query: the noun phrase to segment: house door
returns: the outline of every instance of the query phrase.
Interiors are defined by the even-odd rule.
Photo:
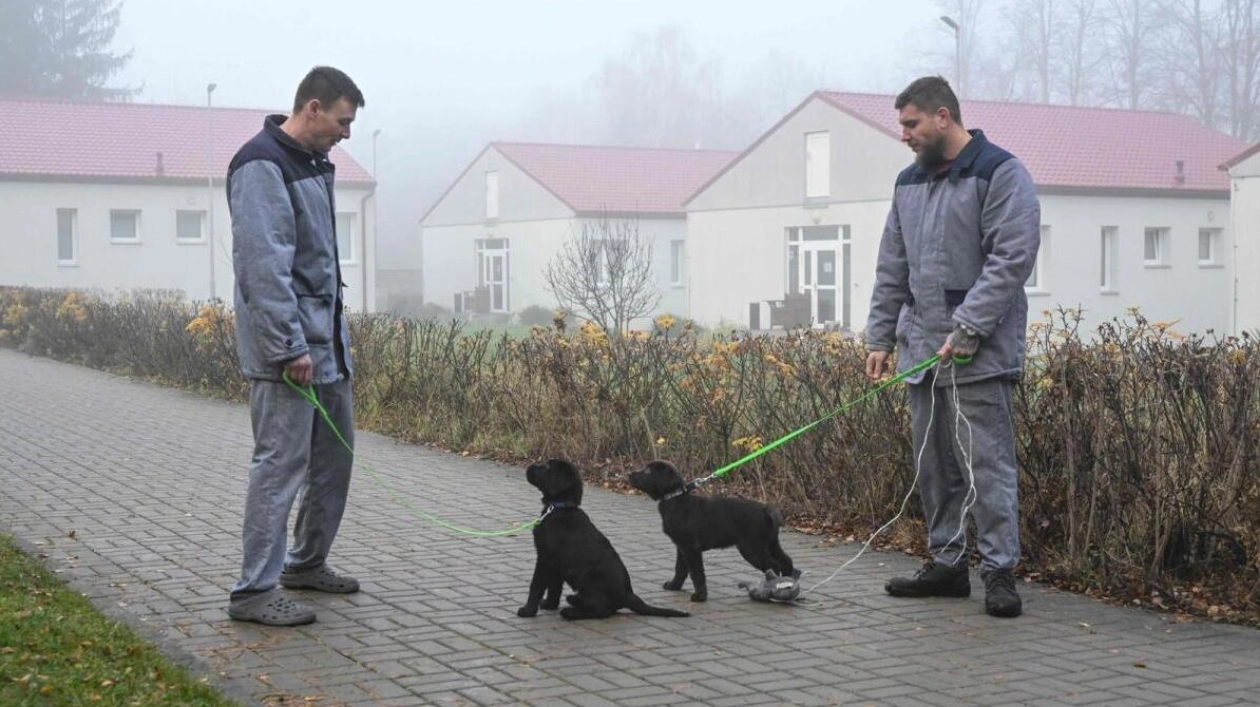
[[[788,279],[789,293],[806,294],[810,303],[810,320],[816,324],[839,323],[849,326],[847,287],[848,277],[847,264],[848,247],[841,248],[841,228],[836,226],[789,228],[789,275]]]
[[[479,242],[478,257],[479,262],[478,279],[478,286],[487,288],[490,312],[507,312],[509,307],[508,279],[509,271],[507,239],[487,239]]]

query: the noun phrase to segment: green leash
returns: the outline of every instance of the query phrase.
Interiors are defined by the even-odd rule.
[[[693,483],[699,484],[715,478],[721,478],[734,469],[778,447],[824,422],[834,418],[854,406],[872,397],[887,388],[903,381],[913,375],[929,368],[940,360],[940,355],[936,354],[930,358],[883,382],[866,393],[851,401],[844,404],[815,421],[793,431],[757,449],[743,457],[714,471],[711,475]]]
[[[938,354],[883,382],[857,398],[842,405],[818,419],[781,437],[737,460],[720,468],[707,477],[691,482],[696,485],[724,476],[734,469],[778,447],[823,423],[838,416],[850,408],[876,395],[887,388],[903,381],[911,376],[929,368],[939,362],[940,358]],[[418,516],[435,524],[461,534],[480,537],[492,537],[518,534],[539,524],[552,511],[550,507],[538,518],[506,530],[484,531],[451,524],[417,508],[395,490],[369,466],[359,461],[360,466],[399,504]],[[310,386],[302,387],[293,382],[285,372],[282,377],[288,385],[314,406],[339,441],[353,454],[353,448],[344,438]]]
[[[484,531],[453,524],[436,517],[414,506],[403,496],[397,492],[379,475],[365,463],[357,463],[399,504],[416,515],[435,524],[460,534],[481,537],[494,537],[518,534],[531,529],[540,523],[552,511],[550,507],[538,518],[509,529],[493,531]],[[336,437],[353,455],[354,450],[331,419],[327,411],[318,400],[313,388],[299,386],[291,380],[285,371],[283,377],[285,382],[315,407]]]

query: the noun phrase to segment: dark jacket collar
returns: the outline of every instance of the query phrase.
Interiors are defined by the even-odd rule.
[[[266,117],[264,123],[264,130],[274,139],[290,150],[298,152],[305,160],[317,160],[321,162],[328,162],[327,153],[308,150],[283,130],[281,126],[289,117],[282,114],[271,114]]]
[[[962,172],[971,168],[977,158],[990,144],[982,130],[976,129],[967,131],[973,137],[957,155],[946,172],[951,182],[956,182]],[[934,171],[923,167],[916,162],[915,168],[920,176],[929,180],[938,174]]]

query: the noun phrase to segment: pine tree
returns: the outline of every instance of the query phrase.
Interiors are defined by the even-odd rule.
[[[125,100],[135,93],[133,89],[106,86],[107,81],[130,61],[131,53],[117,54],[109,51],[119,20],[123,0],[3,0],[0,4],[0,93],[17,95],[46,96],[99,100]]]

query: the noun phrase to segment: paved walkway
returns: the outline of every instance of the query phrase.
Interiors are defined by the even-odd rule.
[[[1025,616],[1013,621],[985,617],[980,584],[970,600],[896,600],[881,590],[887,575],[917,567],[916,559],[896,554],[870,552],[815,594],[812,607],[754,604],[734,585],[754,575],[733,550],[708,553],[710,601],[700,606],[658,587],[671,574],[673,551],[650,500],[589,489],[584,506],[622,554],[639,592],[651,603],[694,610],[688,620],[621,616],[604,621],[571,623],[545,612],[530,620],[514,616],[525,596],[534,554],[529,536],[481,539],[456,536],[413,517],[365,474],[358,475],[333,562],[363,579],[363,591],[350,597],[311,596],[320,608],[319,623],[296,629],[270,629],[226,620],[226,589],[238,571],[240,514],[250,442],[247,408],[4,350],[0,354],[0,529],[45,554],[56,571],[109,612],[143,628],[173,655],[182,656],[245,704],[360,705],[840,705],[1080,705],[1209,707],[1260,704],[1260,631],[1201,623],[1178,623],[1156,614],[1106,605],[1039,586],[1024,586]],[[359,456],[415,504],[450,521],[482,528],[505,528],[537,513],[538,497],[516,468],[396,443],[379,435],[358,434]],[[857,549],[788,532],[783,545],[815,582],[829,574]]]

